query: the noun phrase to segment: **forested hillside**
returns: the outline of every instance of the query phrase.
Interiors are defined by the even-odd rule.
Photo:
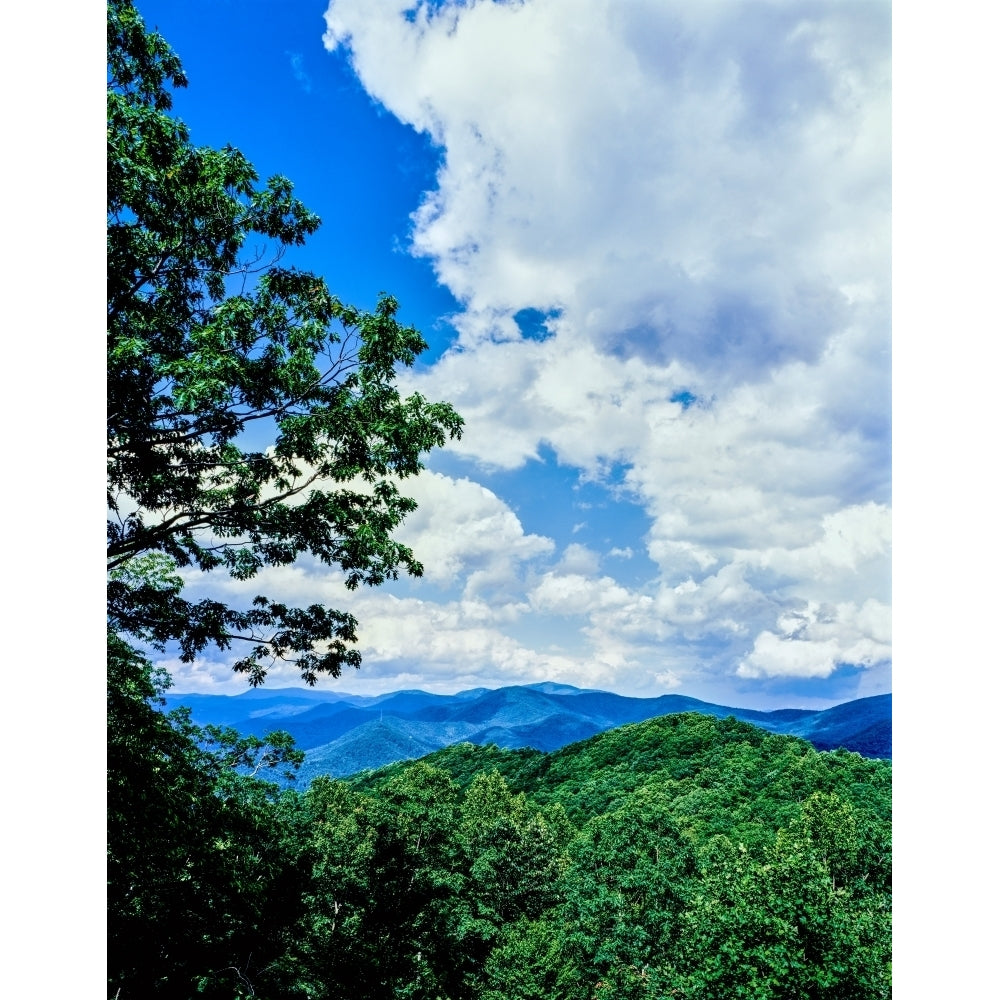
[[[240,695],[168,694],[167,707],[189,707],[198,725],[228,725],[245,735],[261,736],[277,728],[292,734],[297,747],[307,752],[301,773],[311,778],[324,774],[339,777],[428,754],[459,742],[551,751],[624,724],[687,711],[723,718],[732,716],[772,732],[800,736],[819,749],[850,749],[871,757],[892,758],[891,694],[858,699],[826,710],[787,709],[767,712],[712,704],[672,693],[650,698],[628,697],[605,691],[584,691],[569,685],[541,684],[461,691],[452,696],[407,690],[366,697],[325,690],[280,689],[247,691]]]
[[[344,781],[323,777],[296,791],[262,780],[302,760],[283,735],[243,738],[231,730],[195,728],[184,711],[165,715],[154,707],[159,681],[139,657],[115,648],[109,769],[122,808],[111,811],[110,983],[124,997],[254,997],[591,1000],[595,998],[877,998],[891,995],[891,763],[844,751],[819,752],[802,739],[770,733],[742,721],[682,713],[625,726],[551,753],[462,744]],[[143,787],[142,799],[128,799],[129,787]],[[142,780],[142,769],[155,769],[158,781]]]

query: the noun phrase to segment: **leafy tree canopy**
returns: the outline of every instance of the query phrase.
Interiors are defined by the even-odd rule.
[[[202,729],[192,724],[186,709],[167,714],[157,709],[169,677],[116,636],[108,634],[107,769],[108,825],[107,878],[108,996],[177,998],[245,996],[233,984],[260,971],[288,951],[290,929],[300,917],[303,880],[307,872],[299,845],[307,835],[296,821],[295,796],[263,778],[286,774],[301,762],[303,752],[294,750],[287,734],[275,733],[262,740],[215,727]]]
[[[242,581],[307,554],[343,571],[349,589],[423,571],[411,550],[393,539],[392,532],[416,503],[399,492],[398,481],[420,471],[423,453],[461,434],[462,420],[448,404],[400,394],[394,380],[399,365],[411,365],[426,345],[417,330],[397,322],[397,301],[383,295],[371,313],[340,303],[320,277],[281,264],[283,250],[303,243],[320,223],[293,195],[289,180],[274,176],[261,186],[253,167],[238,150],[196,147],[183,123],[171,116],[171,88],[187,86],[181,63],[161,36],[148,32],[130,0],[108,3],[107,186],[108,326],[108,613],[111,630],[159,648],[176,641],[186,662],[210,645],[226,650],[239,640],[244,653],[234,665],[257,686],[276,659],[293,660],[308,683],[360,662],[353,616],[317,604],[297,609],[258,595],[248,607],[184,599],[178,569],[221,570]]]

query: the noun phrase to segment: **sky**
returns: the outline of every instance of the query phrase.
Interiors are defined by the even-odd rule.
[[[383,289],[399,298],[401,319],[422,329],[430,349],[400,380],[403,389],[452,402],[467,422],[463,439],[428,457],[426,473],[406,485],[420,505],[399,534],[425,565],[425,576],[351,594],[329,569],[305,560],[243,584],[190,573],[187,593],[241,601],[258,592],[293,601],[322,601],[359,617],[363,667],[323,686],[363,694],[410,688],[444,692],[549,680],[645,697],[674,692],[742,708],[822,707],[891,690],[892,361],[891,356],[891,10],[883,2],[634,2],[553,0],[412,4],[391,0],[276,3],[270,0],[149,1],[137,6],[179,53],[191,83],[174,101],[196,143],[240,147],[263,177],[283,173],[325,224],[291,262],[321,273],[341,299],[369,309]],[[230,671],[235,652],[207,654],[190,665],[165,656],[177,692],[240,692],[247,682]],[[268,685],[298,685],[296,671],[275,668]]]

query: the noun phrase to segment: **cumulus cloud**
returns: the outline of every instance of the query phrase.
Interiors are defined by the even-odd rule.
[[[534,534],[526,534],[515,513],[491,491],[467,478],[456,479],[429,470],[401,485],[404,492],[418,501],[418,508],[406,520],[396,536],[412,548],[422,563],[426,578],[441,585],[451,585],[462,581],[471,593],[489,586],[502,586],[516,581],[518,567],[524,562],[553,551],[553,540]]]
[[[557,570],[564,573],[577,573],[592,576],[598,572],[600,565],[600,557],[598,553],[579,543],[571,543],[565,549],[558,565]]]
[[[828,677],[841,664],[869,667],[888,661],[890,657],[890,612],[887,606],[870,599],[860,609],[852,604],[825,607],[811,602],[801,611],[784,615],[777,621],[779,632],[765,631],[756,636],[752,652],[739,665],[737,672],[740,677]]]
[[[572,572],[551,572],[545,574],[530,594],[531,604],[540,611],[565,615],[590,614],[599,609],[627,607],[634,599],[627,589],[620,586],[611,577],[595,578]]]
[[[642,505],[651,525],[642,543],[657,572],[645,582],[625,585],[570,553],[528,585],[533,613],[585,617],[582,632],[608,662],[672,660],[664,678],[727,670],[745,678],[828,676],[841,664],[871,665],[888,659],[889,473],[889,5],[829,2],[697,4],[678,2],[592,3],[583,18],[572,0],[415,4],[392,0],[332,0],[327,13],[326,47],[346,50],[367,90],[401,119],[429,134],[444,152],[435,184],[413,214],[412,252],[426,256],[461,303],[456,347],[410,383],[456,401],[469,430],[454,450],[485,469],[520,469],[547,448],[587,479],[608,482],[611,468],[626,470],[614,487]],[[524,334],[515,314],[530,307],[545,315],[541,333]]]
[[[655,359],[669,355],[745,372],[795,357],[814,359],[847,305],[847,289],[886,285],[888,237],[888,5],[794,4],[592,3],[583,17],[573,0],[539,0],[530,3],[410,4],[398,0],[333,0],[327,12],[327,47],[346,46],[365,87],[400,118],[430,135],[446,152],[436,183],[415,215],[414,248],[431,259],[441,279],[467,307],[461,329],[466,340],[510,336],[501,319],[521,308],[562,309],[557,326],[568,325],[602,344]]]
[[[326,48],[346,53],[366,90],[400,120],[429,135],[443,154],[433,185],[413,209],[410,250],[426,259],[460,303],[454,345],[430,367],[402,373],[402,389],[451,400],[467,421],[465,436],[447,447],[468,475],[425,474],[405,485],[420,504],[399,535],[425,564],[426,585],[411,591],[351,594],[345,599],[362,621],[366,679],[419,678],[425,686],[552,679],[639,692],[693,685],[713,676],[763,685],[784,678],[828,678],[844,664],[873,669],[890,659],[889,272],[890,4],[818,0],[696,4],[681,0],[593,0],[583,14],[576,0],[437,2],[406,0],[331,0],[326,15]],[[557,462],[643,508],[645,532],[597,546],[568,497],[562,548],[521,519],[489,477],[529,472],[551,452]],[[346,606],[340,583],[308,565],[268,578],[285,593]],[[526,308],[543,317],[531,330],[522,320]]]
[[[554,541],[541,535],[526,533],[515,512],[489,489],[466,478],[455,478],[428,470],[397,483],[401,492],[419,504],[395,531],[395,537],[411,548],[423,567],[423,578],[444,590],[457,587],[469,601],[481,600],[484,592],[498,605],[503,591],[520,582],[522,565],[554,552]],[[236,597],[248,597],[266,588],[288,601],[318,600],[344,603],[344,589],[341,574],[304,555],[292,565],[269,568],[250,580],[233,580],[220,573],[205,576],[193,568],[181,572],[187,587],[223,590]],[[359,481],[350,484],[351,489],[371,488]],[[581,546],[571,547],[572,552],[586,552]],[[325,482],[317,481],[316,488],[322,488]]]

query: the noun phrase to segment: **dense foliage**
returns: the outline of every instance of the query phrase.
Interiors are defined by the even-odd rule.
[[[820,752],[795,737],[771,735],[746,723],[688,713],[623,727],[552,753],[462,745],[346,781],[317,778],[307,790],[284,790],[260,778],[300,759],[286,741],[239,740],[222,731],[196,733],[183,712],[164,715],[153,708],[159,684],[149,664],[120,644],[110,650],[117,681],[109,707],[113,793],[110,990],[127,997],[412,998],[450,1000],[649,998],[864,1000],[891,995],[891,764],[846,752]]]
[[[239,995],[249,989],[249,970],[283,955],[303,907],[300,802],[253,775],[302,760],[286,735],[242,739],[233,731],[193,726],[185,713],[160,714],[154,707],[166,681],[133,645],[161,650],[170,645],[185,662],[210,646],[242,649],[233,666],[259,685],[275,659],[292,660],[308,683],[359,662],[353,616],[318,604],[298,608],[259,595],[242,605],[184,597],[182,569],[217,570],[242,581],[306,554],[342,571],[349,588],[423,570],[413,553],[391,534],[414,504],[396,485],[420,469],[423,454],[460,433],[462,421],[449,405],[400,395],[394,379],[426,346],[417,331],[396,321],[397,302],[384,295],[370,313],[340,303],[320,277],[281,263],[285,249],[297,246],[320,225],[281,176],[258,185],[258,175],[238,150],[196,147],[183,123],[171,116],[171,88],[187,85],[179,60],[160,36],[147,31],[131,0],[110,0],[107,6],[107,410],[108,832],[109,975],[113,996]]]
[[[296,609],[259,595],[246,607],[183,598],[177,568],[218,569],[244,581],[267,566],[290,564],[305,553],[343,571],[348,588],[423,570],[411,551],[391,534],[415,503],[398,492],[397,481],[420,471],[422,454],[460,433],[462,421],[448,404],[400,396],[394,382],[397,365],[410,365],[426,345],[417,331],[396,321],[397,302],[385,295],[371,313],[341,304],[321,277],[281,265],[282,253],[314,232],[320,221],[293,197],[290,181],[276,176],[259,188],[253,166],[236,150],[195,147],[183,123],[170,116],[170,87],[187,85],[179,61],[161,36],[147,32],[130,0],[108,3],[108,122],[107,237],[108,295],[108,618],[112,630],[158,648],[176,642],[182,659],[191,660],[209,645],[243,647],[234,667],[259,684],[276,658],[294,661],[308,682],[359,663],[354,617],[318,604]]]
[[[200,992],[235,997],[247,962],[271,960],[288,949],[288,935],[302,908],[300,885],[306,872],[298,845],[297,797],[254,775],[290,773],[303,758],[280,733],[269,739],[239,737],[234,731],[193,727],[184,709],[165,715],[155,708],[167,678],[117,637],[108,634],[108,965],[111,996],[185,998]]]

